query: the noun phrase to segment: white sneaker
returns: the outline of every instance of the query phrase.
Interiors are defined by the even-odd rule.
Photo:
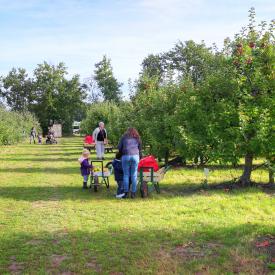
[[[116,195],[116,198],[122,198],[125,194],[126,193],[121,193],[123,194]]]

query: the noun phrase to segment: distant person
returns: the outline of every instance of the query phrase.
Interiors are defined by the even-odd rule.
[[[93,138],[96,144],[96,149],[97,159],[102,160],[104,160],[104,156],[105,146],[107,143],[107,132],[105,128],[105,126],[103,122],[99,122],[99,127],[96,128],[93,132]]]
[[[55,133],[53,127],[49,127],[48,130],[48,135],[52,135],[52,137],[55,137]]]
[[[89,162],[89,156],[90,154],[89,150],[85,149],[84,149],[82,153],[82,155],[78,160],[81,166],[80,168],[81,174],[83,178],[83,189],[87,189],[88,188],[87,183],[89,179],[89,175],[91,174],[92,165]]]
[[[48,129],[48,133],[46,137],[46,144],[57,144],[57,140],[55,138],[55,133],[52,127],[49,127]]]
[[[42,144],[42,134],[40,133],[38,133],[38,144]]]
[[[119,151],[122,155],[123,180],[124,190],[124,194],[122,198],[127,198],[129,191],[129,176],[131,179],[131,198],[135,198],[137,182],[138,163],[140,159],[141,153],[141,140],[138,131],[134,128],[128,128],[124,135],[122,137],[119,143],[118,148]]]
[[[34,127],[33,127],[31,128],[30,137],[30,145],[32,142],[32,140],[35,145],[36,131]]]

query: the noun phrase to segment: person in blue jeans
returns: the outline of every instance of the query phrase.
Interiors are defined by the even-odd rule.
[[[122,137],[119,143],[118,148],[119,151],[122,155],[122,159],[123,177],[124,193],[121,195],[123,199],[128,197],[129,189],[129,178],[131,178],[131,198],[135,198],[137,183],[138,164],[141,154],[141,140],[138,131],[134,128],[128,128],[124,135]]]

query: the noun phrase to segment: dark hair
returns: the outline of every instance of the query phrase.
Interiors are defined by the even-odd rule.
[[[140,136],[138,132],[135,128],[129,127],[131,128],[128,128],[125,134],[125,136],[132,138],[136,138],[140,143],[141,141]]]

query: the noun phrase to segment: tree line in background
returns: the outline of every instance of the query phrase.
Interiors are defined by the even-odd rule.
[[[240,181],[244,186],[251,183],[252,162],[255,157],[263,157],[267,159],[270,173],[270,182],[274,181],[273,175],[274,163],[274,110],[275,68],[274,21],[269,23],[263,22],[256,27],[254,8],[250,12],[248,26],[235,36],[233,40],[226,39],[222,50],[206,47],[205,43],[197,43],[193,41],[179,42],[169,51],[149,56],[144,59],[139,77],[130,87],[130,100],[122,100],[121,85],[114,77],[110,61],[106,56],[95,66],[94,76],[81,83],[77,75],[69,79],[65,77],[67,73],[64,63],[54,67],[44,62],[35,69],[33,78],[29,78],[24,69],[13,69],[7,76],[2,78],[1,94],[13,111],[28,110],[36,115],[43,129],[47,127],[50,120],[59,120],[68,133],[74,119],[82,119],[82,133],[90,134],[99,121],[104,121],[108,130],[110,141],[115,145],[128,126],[136,127],[141,134],[144,147],[160,158],[164,158],[166,163],[171,156],[180,155],[184,161],[191,161],[200,164],[204,164],[210,161],[237,164],[240,158],[245,158],[244,170]]]
[[[150,148],[150,152],[167,162],[170,157],[176,155],[182,156],[184,160],[204,164],[210,161],[215,162],[237,164],[244,156],[245,162],[243,173],[239,181],[244,185],[250,185],[254,158],[261,157],[266,158],[270,174],[270,182],[274,182],[274,151],[275,147],[274,130],[275,107],[274,102],[275,80],[275,59],[274,28],[275,22],[271,21],[269,25],[264,22],[256,26],[254,9],[250,9],[249,25],[235,36],[233,40],[226,39],[222,50],[206,47],[204,43],[197,43],[190,41],[177,43],[170,51],[155,55],[150,55],[143,60],[141,73],[132,90],[131,100],[118,103],[112,102],[105,102],[93,104],[87,109],[87,116],[82,125],[84,133],[90,133],[97,121],[104,120],[109,131],[109,137],[114,144],[118,143],[119,138],[128,126],[135,126],[141,134],[144,147]]]
[[[30,112],[36,116],[40,123],[44,134],[46,134],[50,125],[55,122],[61,123],[65,134],[72,134],[72,124],[74,120],[81,120],[85,115],[87,105],[87,97],[90,93],[90,102],[96,102],[103,100],[112,100],[118,103],[121,99],[120,88],[122,84],[117,81],[113,76],[112,68],[109,60],[105,55],[102,61],[96,64],[95,75],[84,83],[81,83],[78,74],[67,78],[68,72],[63,62],[56,65],[51,65],[46,62],[37,65],[33,73],[33,77],[30,77],[25,69],[21,68],[13,68],[6,77],[1,77],[0,96],[12,111],[21,112]]]

